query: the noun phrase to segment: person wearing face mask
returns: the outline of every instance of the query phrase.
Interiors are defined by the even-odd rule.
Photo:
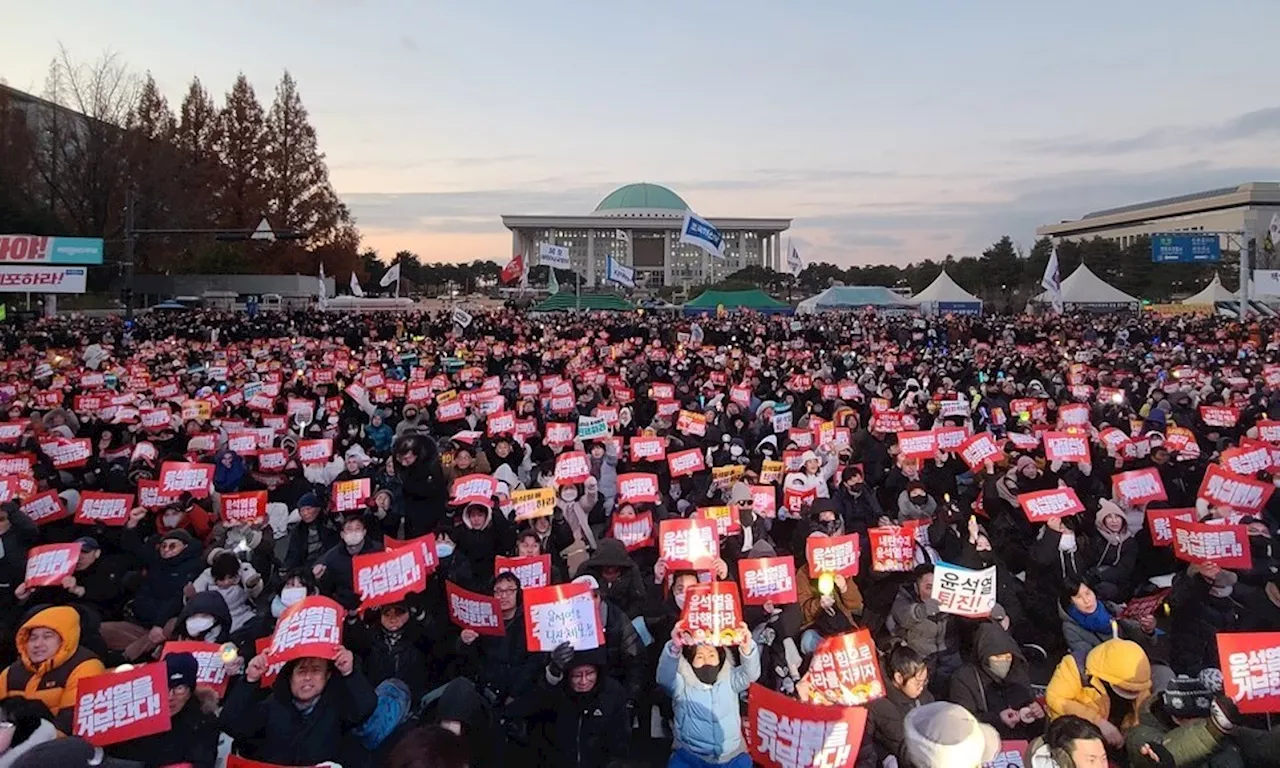
[[[1152,690],[1151,665],[1141,646],[1129,640],[1110,639],[1094,648],[1086,655],[1068,654],[1058,664],[1046,689],[1045,699],[1050,720],[1071,714],[1089,721],[1100,729],[1108,748],[1118,750],[1124,743],[1123,732],[1137,724],[1142,707]]]
[[[340,533],[341,543],[328,550],[319,560],[313,568],[321,593],[332,598],[348,609],[356,609],[361,601],[353,586],[353,558],[358,555],[384,551],[384,544],[367,534],[373,524],[370,518],[359,514],[353,514],[344,519]]]
[[[1237,623],[1239,608],[1231,597],[1238,578],[1234,572],[1222,568],[1216,563],[1208,562],[1203,564],[1187,566],[1186,572],[1176,575],[1168,602],[1170,613],[1170,665],[1178,675],[1196,675],[1204,667],[1217,666],[1218,656],[1216,639],[1217,633],[1233,629]]]
[[[761,675],[760,652],[746,627],[742,624],[739,628],[742,639],[738,648],[739,664],[732,657],[733,649],[706,645],[683,646],[679,631],[674,631],[661,652],[657,670],[657,682],[671,697],[673,709],[673,751],[668,764],[671,768],[704,768],[708,766],[728,766],[732,768],[749,768],[752,764],[742,734],[739,698]]]
[[[494,563],[497,556],[511,551],[515,542],[514,528],[505,515],[495,514],[492,500],[485,503],[468,503],[459,517],[459,523],[452,529],[452,539],[456,545],[457,557],[467,562],[471,580],[463,586],[474,591],[487,591],[493,579]]]
[[[225,600],[218,591],[206,591],[194,595],[177,617],[170,639],[184,641],[212,642],[221,644],[231,640],[231,616]]]
[[[951,677],[948,700],[960,705],[997,730],[1003,739],[1030,739],[1043,732],[1045,713],[1036,700],[1030,685],[1028,665],[1018,644],[998,623],[988,621],[979,625],[974,633],[969,661],[960,667]]]
[[[573,537],[573,542],[567,549],[562,551],[570,572],[576,572],[597,548],[598,543],[590,521],[590,509],[587,505],[588,499],[583,497],[577,485],[567,484],[558,488],[555,517],[563,519],[568,525]]]
[[[922,521],[926,524],[932,522],[938,511],[938,502],[928,492],[923,484],[918,480],[911,480],[906,488],[897,498],[897,523],[901,524],[912,521]]]
[[[525,697],[508,708],[507,717],[548,717],[552,725],[548,737],[550,754],[546,755],[547,764],[577,768],[601,768],[630,756],[631,722],[626,695],[621,685],[607,674],[607,664],[602,649],[576,652],[567,642],[552,651],[538,686]]]
[[[275,622],[285,609],[300,601],[310,595],[318,594],[318,589],[315,583],[314,577],[309,568],[297,568],[285,573],[283,584],[279,592],[272,599],[270,608],[271,620],[266,628],[268,635]]]
[[[877,526],[884,512],[875,493],[868,491],[862,470],[856,466],[846,466],[841,475],[841,481],[832,497],[840,516],[844,522],[845,530],[851,532],[857,532],[864,535],[868,528]]]
[[[385,457],[390,453],[395,434],[393,429],[387,424],[384,416],[381,411],[376,411],[369,416],[368,422],[364,429],[365,438],[369,443],[374,454],[381,457]]]

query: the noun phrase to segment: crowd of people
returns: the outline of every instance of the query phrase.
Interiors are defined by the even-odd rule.
[[[448,314],[226,313],[198,311],[135,320],[65,316],[0,324],[0,655],[0,766],[101,764],[103,757],[150,766],[219,766],[231,755],[271,765],[440,766],[814,765],[973,768],[988,763],[1037,767],[1280,765],[1280,737],[1268,727],[1267,696],[1280,697],[1280,640],[1243,655],[1244,678],[1221,662],[1220,639],[1280,631],[1280,554],[1272,549],[1280,505],[1280,323],[1191,316],[1084,315],[891,318],[859,313],[789,317],[742,313],[694,318],[651,312],[528,315],[511,310],[475,311],[463,328]],[[602,642],[535,649],[521,573],[502,564],[545,557],[544,583],[589,589]],[[104,692],[94,677],[153,670],[167,682],[168,727],[127,738],[89,714]],[[280,627],[304,605],[339,606],[340,639],[309,655],[283,657]],[[421,571],[404,595],[371,605],[361,563],[391,552],[411,552]],[[823,750],[831,724],[751,717],[772,696],[850,716],[847,750]],[[697,564],[665,544],[672,521],[713,520],[715,542]],[[792,596],[748,601],[747,573],[762,558],[791,567]],[[692,632],[690,595],[733,593],[732,625]],[[454,590],[494,601],[497,632],[460,620]],[[73,544],[74,563],[52,581],[36,554]],[[815,548],[852,540],[853,558],[837,569],[816,562]],[[970,600],[953,589],[970,578],[982,586]],[[561,471],[575,453],[584,459],[581,475]],[[864,683],[858,690],[829,686],[834,677]],[[862,647],[872,672],[849,652]]]

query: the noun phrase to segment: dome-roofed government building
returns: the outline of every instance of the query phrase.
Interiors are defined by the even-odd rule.
[[[762,265],[781,271],[784,259],[780,235],[790,227],[792,220],[730,217],[710,217],[698,212],[719,230],[724,240],[724,259],[713,258],[697,247],[678,242],[683,219],[692,209],[681,196],[665,186],[648,183],[636,183],[623,186],[606,195],[589,215],[503,215],[503,223],[512,233],[512,254],[525,254],[533,266],[537,264],[540,243],[568,247],[573,269],[583,275],[586,286],[603,284],[607,256],[635,269],[637,286],[651,291],[663,286],[689,287],[717,281],[748,265]]]

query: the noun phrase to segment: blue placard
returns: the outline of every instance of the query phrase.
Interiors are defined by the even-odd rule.
[[[1219,237],[1215,235],[1182,235],[1155,235],[1151,236],[1152,261],[1156,263],[1186,263],[1217,262],[1221,260],[1221,249]]]

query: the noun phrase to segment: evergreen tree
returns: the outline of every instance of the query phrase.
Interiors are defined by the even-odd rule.
[[[213,227],[216,221],[216,191],[223,188],[226,182],[217,148],[218,128],[218,113],[213,101],[197,77],[193,79],[181,104],[173,143],[179,153],[179,167],[177,175],[183,192],[180,200],[175,206],[174,225],[202,228]]]
[[[265,174],[265,160],[266,140],[264,112],[251,85],[243,73],[237,78],[218,116],[215,144],[224,177],[217,193],[217,222],[220,227],[249,229],[256,226],[266,211]]]

